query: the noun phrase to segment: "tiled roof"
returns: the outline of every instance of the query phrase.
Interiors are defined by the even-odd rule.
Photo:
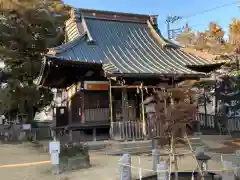
[[[71,14],[71,19],[66,24],[68,30],[68,38],[69,42],[61,46],[50,49],[49,53],[59,58],[67,60],[88,62],[91,63],[102,63],[104,71],[111,74],[118,73],[133,74],[137,73],[156,74],[170,74],[174,73],[179,74],[194,74],[198,73],[187,68],[188,65],[204,65],[209,64],[212,62],[185,52],[175,45],[169,44],[154,27],[154,21],[152,21],[151,16],[120,13],[88,10],[73,10]],[[69,25],[71,20],[73,25]]]
[[[195,56],[200,57],[209,61],[216,62],[214,63],[219,63],[223,62],[221,63],[227,62],[231,59],[230,56],[231,58],[231,53],[224,53],[214,54],[210,52],[206,51],[202,51],[194,49],[194,47],[190,48],[182,48],[183,51],[189,54],[191,54]]]

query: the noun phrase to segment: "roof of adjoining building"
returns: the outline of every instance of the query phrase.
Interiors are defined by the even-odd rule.
[[[66,23],[66,33],[68,41],[67,43],[57,47],[49,49],[48,56],[71,61],[79,61],[89,63],[95,63],[102,64],[104,71],[109,74],[135,74],[139,73],[146,74],[192,74],[200,74],[188,68],[188,66],[200,66],[212,64],[214,63],[201,57],[198,57],[184,51],[178,46],[165,39],[161,34],[157,26],[157,16],[122,13],[84,9],[72,9],[71,14],[71,18]]]

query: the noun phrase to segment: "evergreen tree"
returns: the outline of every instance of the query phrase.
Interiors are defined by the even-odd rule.
[[[12,117],[13,117],[20,113],[26,114],[28,121],[32,121],[36,112],[40,110],[50,103],[53,97],[50,89],[42,88],[38,88],[34,82],[39,75],[42,59],[41,54],[46,52],[47,48],[59,45],[64,41],[64,35],[63,31],[64,21],[67,19],[68,15],[69,6],[65,6],[60,0],[47,0],[43,1],[29,0],[0,0],[0,6],[1,15],[0,22],[0,29],[1,33],[0,38],[0,59],[4,61],[5,67],[2,71],[5,78],[1,78],[1,84],[5,84],[0,91],[0,96],[1,100],[0,105],[0,113],[7,114]]]

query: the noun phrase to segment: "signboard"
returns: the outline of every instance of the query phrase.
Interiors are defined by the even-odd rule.
[[[51,161],[53,165],[55,165],[59,164],[59,160],[60,148],[60,142],[58,141],[51,141],[49,144],[49,152],[51,155]]]
[[[89,90],[108,90],[109,88],[109,86],[108,81],[85,81],[84,84],[84,89]]]
[[[59,154],[60,152],[60,142],[58,141],[51,141],[49,144],[49,152],[50,154],[57,153]]]

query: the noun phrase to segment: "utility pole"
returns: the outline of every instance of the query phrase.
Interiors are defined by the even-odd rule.
[[[177,34],[181,33],[183,28],[172,29],[170,28],[170,24],[172,24],[181,19],[183,18],[180,16],[167,16],[166,22],[167,24],[167,29],[168,39],[174,39],[174,38]]]

